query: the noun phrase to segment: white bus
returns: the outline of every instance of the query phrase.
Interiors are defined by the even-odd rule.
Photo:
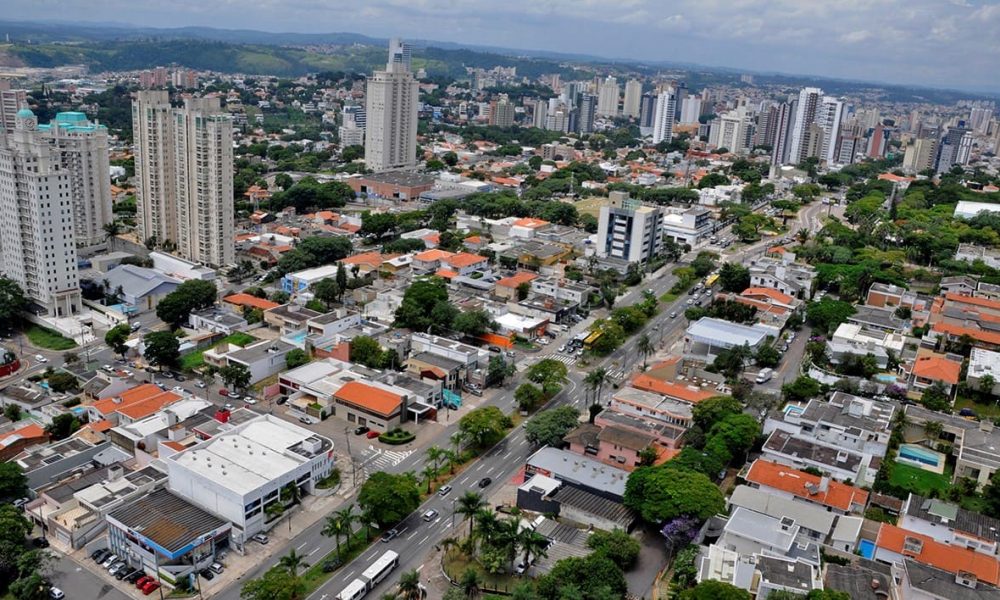
[[[361,578],[368,583],[368,588],[372,589],[386,577],[398,564],[399,555],[395,552],[389,549],[361,574]]]
[[[368,590],[366,582],[359,579],[355,579],[336,596],[337,600],[358,600],[365,596]]]

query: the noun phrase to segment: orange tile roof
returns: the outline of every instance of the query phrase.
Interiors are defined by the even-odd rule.
[[[460,268],[474,265],[485,262],[487,261],[486,257],[470,253],[462,252],[444,259],[449,265]]]
[[[661,394],[672,398],[693,404],[696,404],[714,396],[718,394],[698,389],[692,389],[686,386],[658,379],[646,374],[639,374],[632,381],[631,385],[636,388],[643,390]]]
[[[440,268],[435,272],[435,276],[441,277],[445,279],[451,279],[459,275],[459,273],[455,271],[444,268]]]
[[[998,310],[1000,310],[1000,301],[993,300],[980,297],[968,296],[951,292],[945,293],[945,298],[950,301]]]
[[[511,276],[502,278],[497,283],[499,286],[512,288],[516,288],[523,283],[531,282],[539,276],[535,273],[523,271],[520,271]]]
[[[113,396],[102,398],[91,404],[91,407],[105,415],[115,412],[119,407],[150,398],[164,392],[157,386],[150,383],[146,383],[132,388],[123,392],[118,396]],[[116,401],[117,397],[121,401]]]
[[[163,445],[174,450],[179,452],[186,450],[187,447],[180,443],[175,441],[168,440],[162,442],[162,446]]]
[[[386,259],[379,251],[370,251],[372,252],[359,253],[340,260],[339,263],[350,265],[366,265],[376,268]]]
[[[901,182],[911,182],[916,179],[913,177],[901,176],[890,173],[883,173],[878,175],[878,179],[888,181],[900,183]]]
[[[988,331],[941,322],[933,323],[932,330],[936,332],[943,333],[960,337],[964,334],[969,335],[972,339],[994,345],[1000,345],[1000,333]]]
[[[915,376],[936,381],[941,381],[953,385],[959,383],[961,368],[961,364],[943,357],[937,356],[922,356],[917,358],[913,368],[913,373]]]
[[[18,429],[11,431],[0,437],[0,448],[6,448],[8,445],[20,440],[30,439],[43,438],[47,435],[44,429],[33,422]]]
[[[440,233],[433,233],[420,238],[424,241],[436,245],[440,243]]]
[[[346,401],[375,412],[386,417],[391,416],[400,406],[402,399],[399,395],[358,381],[352,381],[344,385],[333,395],[339,399]]]
[[[830,479],[826,492],[812,493],[805,487],[809,484],[818,486],[822,478],[784,465],[758,458],[751,466],[745,479],[753,483],[789,493],[806,500],[848,512],[854,504],[866,506],[869,492]]]
[[[758,287],[752,287],[745,290],[740,294],[743,296],[765,296],[776,302],[779,302],[783,304],[790,304],[794,299],[794,298],[775,289]]]
[[[482,242],[483,240],[481,236],[477,235],[471,235],[473,236],[469,236],[462,241],[473,244],[478,244]]]
[[[173,392],[167,391],[151,398],[130,404],[126,406],[119,406],[117,412],[134,420],[142,419],[149,416],[153,415],[164,407],[180,399],[179,395]]]
[[[439,249],[431,249],[414,255],[414,260],[429,262],[444,260],[452,256],[454,253]]]
[[[549,222],[541,219],[527,217],[516,220],[513,225],[522,227],[535,228],[539,228],[549,224]]]
[[[928,536],[892,525],[883,522],[879,529],[875,545],[880,548],[912,558],[917,561],[951,573],[968,572],[973,574],[981,581],[994,585],[1000,584],[1000,563],[995,556],[960,547],[939,542]],[[921,541],[920,552],[915,552],[905,548],[905,542],[908,537]]]
[[[103,432],[111,429],[114,425],[112,422],[106,419],[102,419],[100,420],[83,426],[92,430],[96,432]]]
[[[252,308],[259,308],[262,310],[266,310],[277,307],[280,304],[245,293],[239,293],[224,297],[222,301],[238,306],[248,306]]]

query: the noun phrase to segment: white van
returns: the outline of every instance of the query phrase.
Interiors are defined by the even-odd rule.
[[[771,379],[773,375],[773,370],[770,368],[763,368],[758,374],[755,380],[756,383],[759,384],[765,383]]]

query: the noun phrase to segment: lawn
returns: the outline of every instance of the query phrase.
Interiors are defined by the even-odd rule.
[[[679,297],[677,294],[669,293],[670,292],[662,294],[659,299],[661,303],[668,304],[673,303]]]
[[[574,205],[580,215],[589,214],[597,218],[599,217],[600,208],[608,204],[608,199],[600,197],[593,197],[577,201]]]
[[[186,371],[192,371],[204,365],[203,356],[203,352],[209,348],[203,348],[187,354],[181,357],[180,361],[182,369]],[[224,338],[223,338],[210,347],[213,348],[228,343],[234,344],[243,347],[257,340],[254,336],[243,332],[236,332]]]
[[[323,571],[322,564],[328,560],[337,558],[337,550],[335,549],[325,556],[320,558],[301,575],[302,580],[306,587],[306,593],[310,594],[331,578],[336,570],[328,573]],[[350,540],[341,539],[341,557],[340,566],[346,565],[370,546],[370,542],[366,537],[366,530],[362,528],[354,533]]]
[[[932,490],[943,492],[951,487],[952,469],[948,466],[943,474],[938,474],[915,467],[897,462],[894,466],[890,478],[890,483],[922,496],[930,496]]]
[[[33,345],[43,348],[56,351],[67,350],[77,347],[77,343],[53,330],[37,325],[31,325],[25,333]]]
[[[977,416],[984,418],[991,418],[1000,417],[1000,406],[996,403],[977,403],[971,398],[960,396],[955,399],[954,407],[957,412],[964,408],[969,408],[973,410]]]

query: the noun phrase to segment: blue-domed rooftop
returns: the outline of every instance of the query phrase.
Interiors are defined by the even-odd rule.
[[[29,118],[34,117],[34,113],[28,108],[21,108],[16,114],[17,117],[24,118]]]

